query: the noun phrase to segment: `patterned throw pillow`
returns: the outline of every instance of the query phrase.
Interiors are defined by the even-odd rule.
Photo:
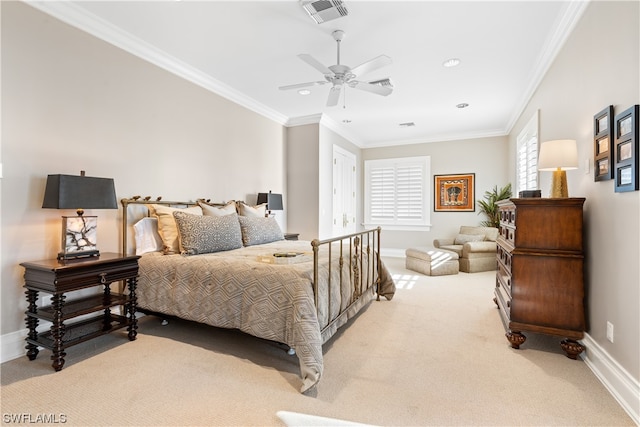
[[[179,253],[179,239],[178,232],[175,220],[173,216],[173,212],[178,211],[196,215],[202,215],[202,210],[199,206],[195,206],[186,208],[177,208],[156,204],[149,204],[147,207],[152,217],[156,217],[158,220],[158,232],[163,242],[164,247],[163,250],[165,254],[170,254]]]
[[[463,245],[463,244],[468,242],[483,241],[484,239],[484,235],[459,234],[458,234],[455,239],[454,244],[459,245]]]
[[[177,211],[173,213],[178,229],[180,241],[181,253],[187,255],[193,255],[224,251],[235,249],[242,247],[242,236],[238,219],[237,214],[232,214],[218,217],[193,215]]]
[[[262,217],[238,216],[239,221],[242,234],[242,241],[245,246],[255,245],[269,243],[275,241],[284,240],[284,235],[274,217]]]

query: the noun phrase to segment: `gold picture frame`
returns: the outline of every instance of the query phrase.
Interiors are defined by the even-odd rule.
[[[434,204],[434,212],[475,212],[475,173],[469,173],[467,174],[434,175],[434,193],[435,197]]]

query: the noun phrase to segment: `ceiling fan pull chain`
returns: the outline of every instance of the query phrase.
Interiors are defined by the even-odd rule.
[[[346,93],[347,91],[345,87],[345,90],[343,92],[343,109],[346,109]]]

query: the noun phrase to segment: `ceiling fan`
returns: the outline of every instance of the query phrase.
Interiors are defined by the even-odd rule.
[[[383,84],[379,82],[367,82],[356,80],[357,77],[392,63],[391,58],[385,55],[381,55],[375,58],[361,64],[353,68],[340,64],[340,44],[345,35],[344,31],[340,30],[334,30],[332,35],[337,44],[337,64],[328,67],[324,65],[309,54],[300,54],[298,57],[319,71],[324,74],[325,80],[302,83],[278,87],[282,90],[298,89],[330,83],[332,84],[327,101],[327,106],[333,106],[337,105],[342,88],[345,84],[349,87],[362,90],[384,96],[391,94],[393,90],[388,79],[384,82],[388,84]]]

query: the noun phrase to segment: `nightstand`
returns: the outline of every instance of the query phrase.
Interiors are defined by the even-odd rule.
[[[285,233],[284,236],[285,240],[297,241],[298,239],[299,233]]]
[[[52,351],[53,368],[58,372],[63,368],[66,348],[122,328],[127,328],[129,340],[134,341],[137,335],[136,304],[136,289],[138,273],[138,256],[123,256],[113,253],[101,253],[99,257],[94,257],[80,260],[62,261],[55,259],[21,263],[25,270],[24,276],[28,308],[26,312],[26,321],[28,332],[26,349],[29,360],[35,360],[39,351],[38,347],[43,347]],[[97,295],[77,298],[68,302],[66,293],[96,286],[103,286],[103,292]],[[110,283],[123,280],[127,283],[128,295],[111,292]],[[52,295],[52,305],[38,308],[37,302],[39,292],[44,292]],[[41,319],[52,323],[49,331],[38,333],[37,328]],[[95,312],[102,313],[69,324],[65,321]],[[124,306],[126,315],[111,314],[111,307]]]

